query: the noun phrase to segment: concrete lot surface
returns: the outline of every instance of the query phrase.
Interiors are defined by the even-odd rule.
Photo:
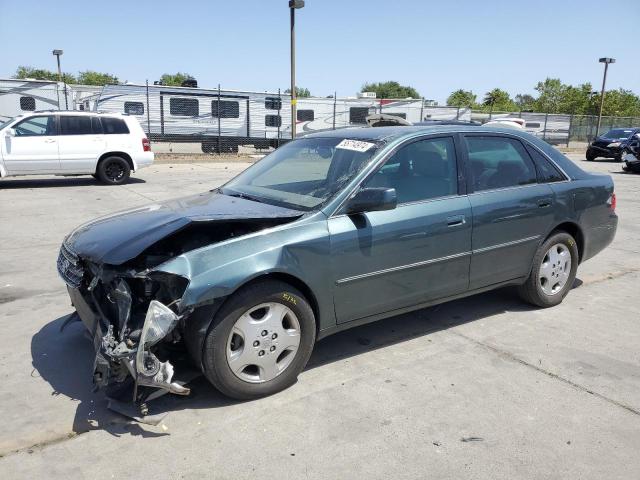
[[[0,323],[0,371],[1,379],[0,478],[264,478],[350,478],[640,479],[640,299],[637,293],[640,276],[640,175],[622,174],[617,163],[578,161],[584,169],[611,173],[616,183],[620,225],[614,245],[579,268],[576,287],[559,307],[539,311],[522,304],[509,289],[488,293],[360,327],[321,341],[295,387],[269,398],[243,403],[227,400],[201,379],[195,380],[191,398],[165,397],[151,406],[152,412],[170,412],[157,427],[134,423],[108,410],[102,393],[91,393],[92,347],[79,324],[73,324],[60,334],[60,326],[72,309],[54,265],[63,236],[80,223],[109,212],[213,188],[248,165],[241,163],[157,165],[136,174],[132,183],[118,188],[99,185],[91,178],[29,178],[0,180]]]

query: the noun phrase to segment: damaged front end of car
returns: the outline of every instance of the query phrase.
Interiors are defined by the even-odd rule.
[[[96,354],[92,381],[97,389],[107,389],[107,393],[117,392],[121,398],[131,386],[131,400],[142,405],[151,395],[158,396],[154,389],[181,395],[188,395],[190,390],[174,380],[174,367],[169,359],[180,347],[182,341],[180,324],[190,315],[191,309],[180,310],[180,300],[188,284],[188,279],[149,268],[138,270],[130,266],[97,265],[78,256],[64,243],[58,259],[58,271],[66,283],[72,302],[80,317],[92,336]]]

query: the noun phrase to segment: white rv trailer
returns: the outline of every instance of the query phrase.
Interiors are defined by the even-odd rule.
[[[252,145],[258,147],[277,147],[282,140],[291,139],[290,112],[290,96],[276,93],[258,92],[150,85],[125,84],[104,86],[94,108],[100,112],[114,112],[125,113],[136,117],[150,138],[155,141],[201,143],[203,152],[222,151],[237,151],[239,145]]]
[[[65,85],[61,82],[38,80],[14,79],[0,79],[0,121],[5,121],[12,117],[33,111],[46,110],[74,109],[73,93],[69,85],[66,89],[66,103],[65,100]]]

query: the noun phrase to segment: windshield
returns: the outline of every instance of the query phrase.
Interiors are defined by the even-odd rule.
[[[6,126],[15,120],[15,117],[2,121],[0,119],[0,130],[4,129]]]
[[[287,143],[236,177],[220,189],[223,194],[243,197],[262,202],[305,211],[318,209],[338,192],[366,166],[382,144],[377,142],[338,138],[304,138]]]
[[[612,139],[626,139],[630,137],[634,130],[630,129],[613,129],[603,135],[603,138]]]

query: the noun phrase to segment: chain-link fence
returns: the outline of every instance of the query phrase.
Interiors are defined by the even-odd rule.
[[[0,80],[0,120],[31,111],[56,109],[83,110],[130,114],[137,118],[150,139],[162,150],[162,145],[189,145],[189,153],[237,152],[242,147],[253,149],[274,149],[291,138],[291,97],[283,92],[259,92],[241,91],[218,88],[213,89],[144,84],[107,85],[103,87],[72,85],[55,82],[8,79]],[[516,117],[524,120],[523,125],[525,130],[554,145],[568,145],[572,142],[589,142],[596,136],[597,116],[550,114],[531,112],[473,112],[468,108],[434,106],[421,99],[340,98],[335,95],[325,98],[297,98],[296,132],[299,137],[314,132],[366,125],[366,116],[378,113],[394,115],[415,123],[439,120],[485,123],[489,121]],[[602,117],[600,134],[616,127],[640,127],[640,117]]]

